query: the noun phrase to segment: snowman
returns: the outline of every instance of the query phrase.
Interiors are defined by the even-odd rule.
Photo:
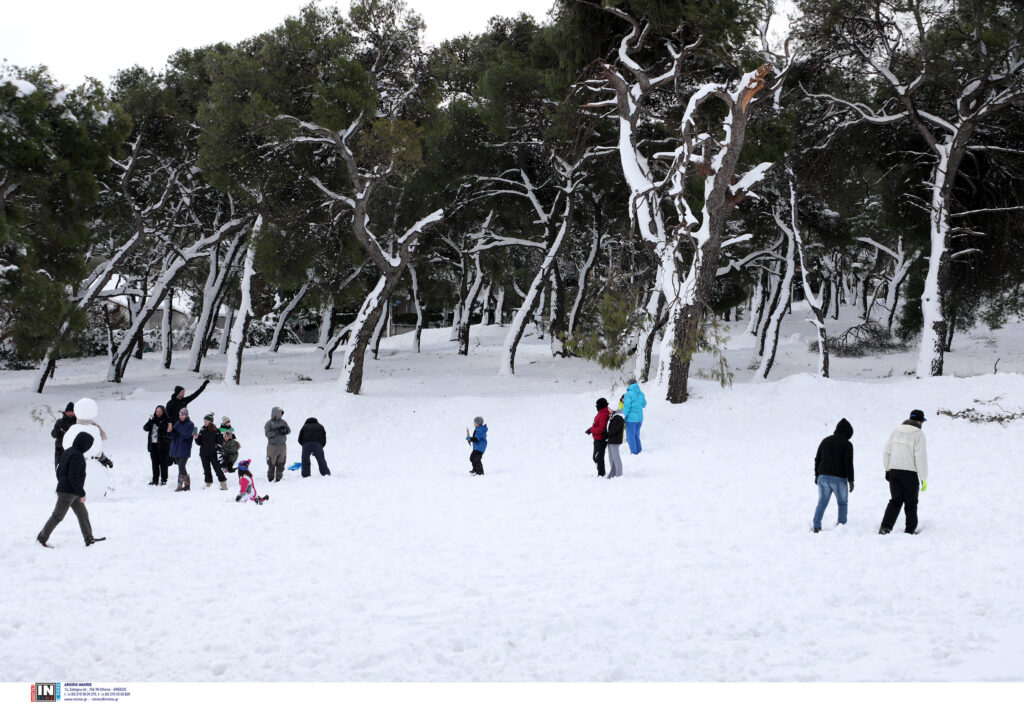
[[[84,432],[92,436],[94,441],[88,452],[87,458],[94,458],[106,468],[108,486],[105,491],[104,496],[114,490],[113,481],[113,462],[103,453],[102,448],[103,441],[108,439],[107,435],[95,420],[98,415],[98,406],[95,400],[88,398],[83,398],[75,402],[77,423],[69,428],[63,439],[63,448],[71,447],[75,437]]]

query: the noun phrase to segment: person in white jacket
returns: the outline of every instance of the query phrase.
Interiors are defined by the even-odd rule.
[[[883,463],[886,479],[889,483],[891,498],[886,508],[879,531],[883,535],[891,532],[902,508],[905,514],[905,533],[915,534],[918,525],[917,508],[919,491],[927,491],[927,462],[925,437],[921,428],[926,420],[923,411],[916,409],[911,411],[909,418],[892,432],[883,452]]]

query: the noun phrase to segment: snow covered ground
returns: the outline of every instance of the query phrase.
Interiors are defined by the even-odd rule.
[[[496,376],[503,329],[474,327],[469,358],[458,357],[444,330],[427,331],[422,355],[412,354],[408,336],[384,341],[380,361],[368,360],[363,396],[346,395],[308,347],[247,354],[239,390],[215,382],[191,407],[193,417],[230,415],[267,505],[234,504],[235,491],[203,490],[198,457],[190,461],[191,493],[151,486],[142,424],[178,383],[192,391],[200,382],[190,373],[160,369],[157,354],[130,363],[124,385],[104,384],[104,360],[63,361],[43,396],[31,392],[33,372],[0,373],[5,531],[0,538],[0,681],[273,681],[1020,681],[1024,675],[1024,541],[1020,531],[1022,424],[977,425],[936,415],[936,408],[960,409],[992,399],[1011,411],[1024,406],[1024,326],[960,335],[947,361],[948,377],[918,381],[904,375],[916,363],[913,351],[874,359],[834,359],[832,381],[813,378],[816,357],[803,339],[812,329],[798,317],[787,320],[773,381],[749,383],[750,343],[737,337],[728,356],[738,374],[731,390],[695,379],[691,403],[670,407],[649,384],[643,454],[625,457],[624,478],[596,479],[587,435],[596,397],[622,394],[622,375],[579,360],[551,360],[545,340],[525,339],[514,379]],[[91,461],[86,488],[94,531],[109,540],[85,549],[70,513],[44,550],[32,540],[53,508],[51,412],[84,395],[98,399],[107,453],[116,461],[111,494],[103,468]],[[888,494],[879,456],[890,431],[916,406],[926,411],[931,485],[920,501],[921,535],[876,535]],[[303,479],[290,471],[278,485],[265,482],[262,427],[273,405],[283,406],[294,433],[310,415],[326,425],[332,477]],[[820,535],[808,531],[816,499],[812,460],[818,443],[843,416],[853,424],[857,478],[847,527],[836,528],[833,502]],[[478,414],[490,427],[484,478],[470,477],[464,431]],[[220,377],[225,358],[212,356],[204,372]],[[288,463],[299,457],[293,434]]]

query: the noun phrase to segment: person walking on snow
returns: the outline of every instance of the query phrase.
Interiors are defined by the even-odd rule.
[[[617,409],[611,412],[606,430],[604,434],[604,439],[607,444],[609,461],[609,470],[607,476],[608,479],[622,476],[622,463],[620,455],[620,447],[623,441],[624,430],[625,424],[623,415]]]
[[[186,491],[190,490],[190,478],[186,470],[187,461],[191,455],[193,441],[196,434],[194,423],[190,420],[187,408],[181,408],[178,413],[178,421],[174,423],[172,430],[170,456],[178,466],[178,481],[175,492]]]
[[[77,420],[75,414],[73,402],[68,402],[62,416],[58,418],[51,432],[51,437],[55,438],[55,467],[59,465],[61,457],[64,451],[63,442],[64,436],[70,427],[76,424]]]
[[[608,407],[608,401],[604,398],[599,398],[596,402],[597,413],[591,427],[585,430],[585,433],[591,436],[593,440],[593,444],[592,459],[597,467],[597,473],[598,477],[605,477],[605,464],[604,457],[606,444],[605,439],[605,434],[610,414]]]
[[[838,507],[838,524],[845,525],[847,521],[848,505],[848,491],[852,493],[854,486],[853,446],[850,440],[853,434],[852,425],[843,417],[838,423],[833,434],[823,439],[819,445],[814,462],[815,482],[818,488],[819,500],[813,516],[813,532],[817,533],[821,532],[822,518],[832,495],[835,494]]]
[[[883,451],[883,463],[886,479],[889,483],[891,498],[885,510],[879,531],[882,535],[891,533],[902,507],[905,513],[905,533],[916,534],[918,522],[917,509],[919,493],[927,490],[927,462],[925,437],[921,428],[926,419],[922,410],[916,409],[911,411],[909,418],[892,432]]]
[[[238,468],[239,485],[240,489],[238,494],[235,499],[236,502],[253,502],[258,505],[260,505],[269,499],[269,494],[261,497],[257,494],[254,484],[254,479],[249,468],[250,460],[247,459],[239,463]]]
[[[174,391],[171,398],[166,405],[165,408],[169,423],[174,423],[179,416],[180,410],[187,406],[205,390],[209,383],[208,379],[203,381],[199,389],[194,393],[185,397],[185,389],[181,386],[175,386]],[[168,432],[172,432],[172,428],[169,424]]]
[[[624,416],[626,440],[630,449],[630,453],[636,455],[641,453],[642,447],[639,434],[643,421],[643,410],[646,406],[646,399],[635,378],[630,378],[624,398],[623,412]]]
[[[482,463],[482,458],[487,446],[487,433],[488,429],[482,417],[478,416],[474,418],[474,429],[471,435],[467,432],[466,440],[472,447],[470,458],[472,468],[469,473],[475,475],[484,475],[484,471]]]
[[[324,449],[326,442],[326,430],[315,417],[310,417],[305,422],[298,435],[298,441],[302,449],[301,470],[301,477],[311,477],[310,454],[316,458],[320,474],[324,476],[331,476],[324,454]]]
[[[168,432],[168,419],[165,414],[165,407],[158,404],[143,428],[147,435],[147,448],[151,458],[152,472],[152,481],[147,485],[166,485],[168,470],[170,462],[169,452],[170,448],[170,436]]]
[[[222,434],[214,423],[214,413],[210,412],[204,418],[203,426],[196,436],[195,442],[200,448],[200,458],[203,468],[205,485],[206,489],[212,486],[213,472],[217,475],[221,490],[228,490],[226,478],[221,468],[218,455],[223,445],[224,440]]]
[[[57,468],[57,501],[53,512],[36,538],[37,542],[45,547],[50,547],[47,542],[54,529],[64,518],[69,508],[75,513],[86,547],[107,538],[94,536],[85,504],[86,496],[84,488],[86,476],[86,461],[85,454],[93,445],[94,439],[88,432],[82,432],[73,439],[72,446],[63,452]]]
[[[286,438],[291,429],[283,419],[284,409],[274,406],[272,410],[271,419],[265,423],[265,435],[268,441],[267,452],[268,475],[267,473],[268,482],[281,481],[284,472],[286,460]]]

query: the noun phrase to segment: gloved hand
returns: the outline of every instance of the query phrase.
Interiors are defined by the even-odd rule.
[[[851,494],[854,490],[854,482],[851,478],[851,480],[849,480],[849,491]]]
[[[238,502],[241,500],[241,494],[240,494],[236,496],[235,501]]]
[[[210,379],[205,379],[201,385],[201,388],[204,388],[208,386],[210,381],[208,380]]]
[[[591,435],[591,429],[589,428],[585,430],[585,434]]]
[[[928,491],[927,490],[927,480],[922,480],[921,483],[921,488],[922,492]]]

